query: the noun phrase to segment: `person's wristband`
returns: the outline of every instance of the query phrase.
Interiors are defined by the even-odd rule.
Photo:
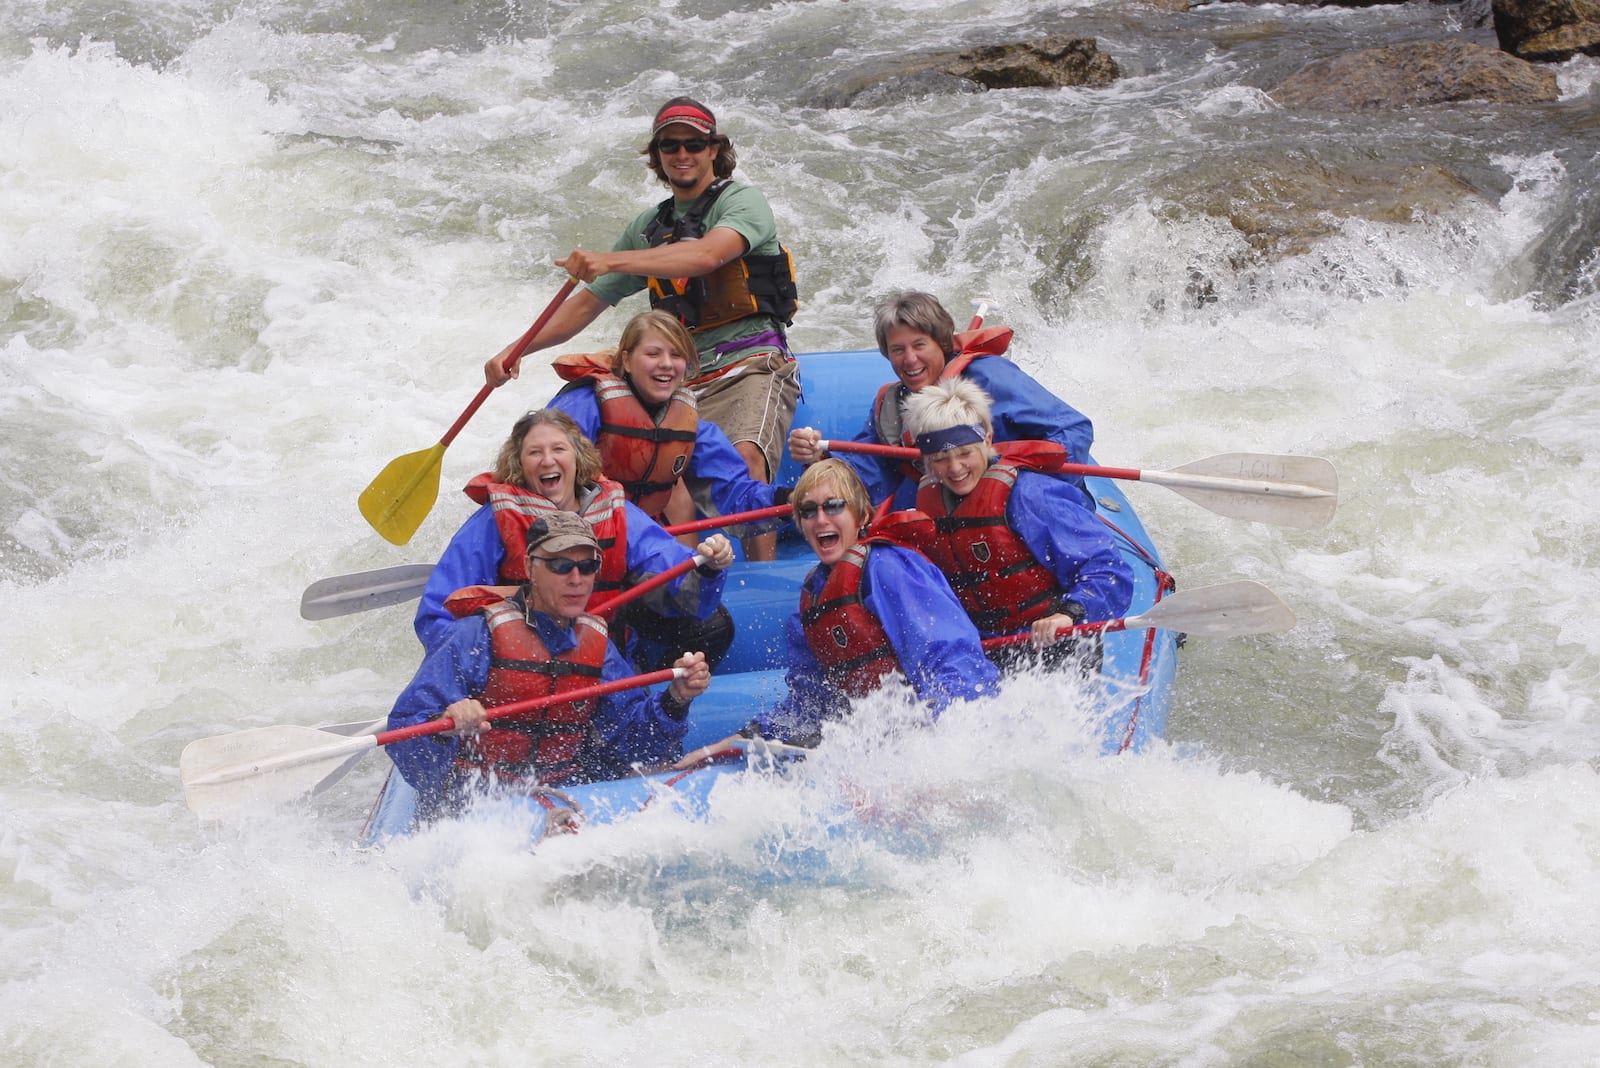
[[[793,491],[793,486],[775,486],[773,492],[773,498],[774,506],[788,505]]]
[[[1082,624],[1086,619],[1087,611],[1081,603],[1064,596],[1060,602],[1059,611],[1072,618],[1074,625]]]

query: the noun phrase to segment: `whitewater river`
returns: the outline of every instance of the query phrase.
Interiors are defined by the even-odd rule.
[[[1600,304],[1598,63],[1559,66],[1562,101],[1537,108],[1466,106],[1354,116],[1280,111],[1261,92],[1317,56],[1461,30],[1449,5],[1355,10],[1219,6],[1176,15],[1124,4],[841,0],[771,3],[100,0],[12,0],[0,20],[0,1063],[21,1065],[1586,1065],[1600,1048]],[[177,755],[191,739],[247,727],[381,717],[419,658],[406,607],[311,624],[298,617],[300,593],[317,578],[432,558],[472,506],[453,489],[485,465],[511,419],[555,390],[542,366],[493,397],[446,454],[441,500],[409,547],[384,543],[356,512],[356,495],[394,457],[433,444],[482,384],[480,363],[523,330],[564,279],[551,260],[576,245],[607,246],[624,217],[662,196],[635,155],[655,106],[683,91],[709,102],[774,208],[803,275],[796,349],[870,348],[869,304],[894,288],[929,288],[959,312],[980,295],[1000,300],[1019,363],[1094,419],[1101,463],[1161,469],[1232,450],[1323,455],[1338,466],[1344,495],[1332,526],[1304,532],[1226,520],[1155,486],[1127,488],[1185,588],[1246,576],[1276,589],[1301,621],[1288,635],[1188,644],[1166,743],[1138,756],[1096,758],[1069,686],[1036,678],[903,743],[839,745],[804,787],[744,782],[703,828],[662,809],[613,834],[576,836],[531,855],[508,827],[450,828],[377,853],[352,846],[387,764],[376,754],[325,795],[233,824],[200,823],[179,793]],[[881,56],[1060,31],[1096,37],[1124,72],[1112,89],[916,96],[848,109],[815,106],[840,73]],[[1388,176],[1409,165],[1451,175],[1456,192],[1420,213],[1359,212],[1332,196],[1319,229],[1309,174]],[[1301,237],[1264,256],[1227,219],[1274,214],[1292,192]],[[878,831],[838,823],[828,779],[869,799]],[[581,339],[599,348],[621,328],[619,311]]]

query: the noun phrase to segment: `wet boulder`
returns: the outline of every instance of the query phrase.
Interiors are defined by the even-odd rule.
[[[1600,0],[1492,0],[1493,22],[1501,48],[1525,60],[1545,62],[1563,62],[1578,54],[1600,55]]]
[[[1120,75],[1114,59],[1098,50],[1096,40],[1059,34],[1024,41],[975,47],[964,50],[927,53],[849,72],[813,94],[811,103],[821,107],[876,106],[934,93],[967,92],[1017,88],[1106,87]]]
[[[1463,41],[1425,41],[1361,51],[1311,62],[1268,92],[1283,107],[1343,111],[1393,109],[1466,101],[1524,104],[1555,101],[1560,93],[1553,73],[1494,48]]]
[[[1360,158],[1324,159],[1298,151],[1286,153],[1241,153],[1200,161],[1167,177],[1163,191],[1171,204],[1227,221],[1258,259],[1271,260],[1308,253],[1317,242],[1340,232],[1346,220],[1359,219],[1381,224],[1404,225],[1425,217],[1449,214],[1464,202],[1488,198],[1460,176],[1437,164]]]

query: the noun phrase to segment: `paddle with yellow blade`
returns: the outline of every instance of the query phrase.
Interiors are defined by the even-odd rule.
[[[437,500],[442,458],[447,447],[486,400],[495,387],[487,383],[438,442],[429,448],[401,456],[390,462],[360,495],[358,502],[361,513],[378,533],[393,544],[401,545],[409,542]],[[506,361],[507,370],[514,368],[527,348],[574,289],[578,280],[569,278],[543,312],[518,341]]]

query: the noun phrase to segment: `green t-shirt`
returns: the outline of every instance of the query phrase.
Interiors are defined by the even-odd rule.
[[[745,240],[750,255],[777,255],[780,251],[775,219],[765,196],[752,185],[734,182],[714,200],[703,221],[705,233],[720,225],[732,229]],[[771,351],[772,346],[756,346],[719,355],[714,351],[719,344],[773,330],[782,332],[782,325],[769,315],[755,315],[697,332],[694,337],[700,356],[700,373],[705,374],[736,362],[755,352]],[[605,303],[615,306],[624,298],[646,288],[647,280],[643,275],[611,273],[600,276],[586,288]],[[629,224],[613,247],[613,251],[641,250],[650,247],[643,235],[659,210],[653,206],[644,211]],[[693,201],[675,200],[674,219],[681,218]]]

